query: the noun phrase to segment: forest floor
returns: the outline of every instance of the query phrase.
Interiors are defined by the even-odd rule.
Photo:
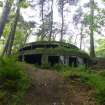
[[[30,66],[27,66],[27,72],[30,78],[30,86],[27,91],[22,104],[27,105],[96,105],[95,96],[95,92],[93,88],[85,84],[81,83],[79,78],[74,76],[75,77],[65,78],[59,74],[55,71],[49,70],[36,69]]]

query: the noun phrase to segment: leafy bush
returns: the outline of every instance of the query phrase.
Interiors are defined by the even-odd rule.
[[[0,98],[2,98],[2,95],[5,99],[8,95],[8,99],[6,105],[8,104],[11,105],[17,105],[18,102],[18,105],[19,105],[19,102],[23,95],[24,95],[25,91],[28,87],[28,78],[24,71],[20,65],[19,62],[18,62],[13,58],[0,58]],[[4,93],[6,94],[1,94]],[[9,99],[9,103],[8,101]],[[4,103],[3,105],[5,105]]]

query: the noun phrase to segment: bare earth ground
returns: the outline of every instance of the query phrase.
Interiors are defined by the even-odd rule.
[[[31,81],[31,85],[28,90],[24,98],[24,105],[96,105],[94,98],[94,90],[88,86],[80,82],[78,78],[70,78],[66,80],[56,72],[55,71],[47,70],[35,70],[30,66],[29,66],[25,68],[29,69],[28,70],[28,74],[30,77]]]

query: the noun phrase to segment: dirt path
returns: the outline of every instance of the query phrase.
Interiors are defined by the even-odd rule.
[[[90,87],[85,85],[81,83],[77,80],[71,80],[73,79],[66,80],[61,76],[56,73],[55,71],[47,70],[38,70],[30,69],[32,70],[28,70],[28,74],[30,77],[31,81],[31,85],[28,90],[26,96],[24,98],[24,105],[96,105],[93,97],[92,96],[94,92]]]

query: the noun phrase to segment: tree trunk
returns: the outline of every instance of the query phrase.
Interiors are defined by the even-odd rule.
[[[28,33],[27,31],[24,41],[23,46],[25,45],[31,32],[31,31],[30,29]]]
[[[75,38],[74,45],[78,44],[77,43],[77,36],[78,38],[77,34]]]
[[[4,48],[3,54],[1,55],[11,55],[12,48],[15,36],[16,29],[19,17],[20,12],[20,8],[18,7],[17,9],[15,18],[13,23],[11,27],[11,30],[8,37],[6,44]]]
[[[62,0],[61,9],[61,15],[62,19],[61,30],[61,38],[60,40],[62,43],[63,39],[63,32],[64,22],[64,18],[63,13],[64,15],[63,11],[64,5],[64,1]]]
[[[45,39],[44,38],[44,12],[43,14],[44,10],[44,2],[42,0],[41,8],[42,20],[42,31],[41,40]]]
[[[90,55],[91,57],[95,57],[94,43],[94,0],[90,0],[90,7],[91,11],[90,9],[91,12],[90,17],[91,15],[90,26]]]
[[[80,38],[80,49],[82,49],[82,45],[83,37],[83,24],[81,27]]]
[[[8,36],[8,38],[5,45],[3,50],[2,55],[3,57],[6,53],[8,48],[9,42],[11,38],[11,36]]]
[[[3,33],[4,28],[6,23],[7,22],[10,11],[11,7],[13,2],[12,1],[14,0],[7,0],[3,10],[0,22],[0,40]]]
[[[7,53],[7,55],[11,55],[12,48],[14,41],[16,29],[19,17],[20,13],[20,8],[18,8],[16,12],[16,16],[12,27],[11,30],[10,34],[11,38],[8,48]]]
[[[51,21],[50,32],[49,41],[51,41],[52,34],[53,22],[53,0],[52,0],[51,11]]]

